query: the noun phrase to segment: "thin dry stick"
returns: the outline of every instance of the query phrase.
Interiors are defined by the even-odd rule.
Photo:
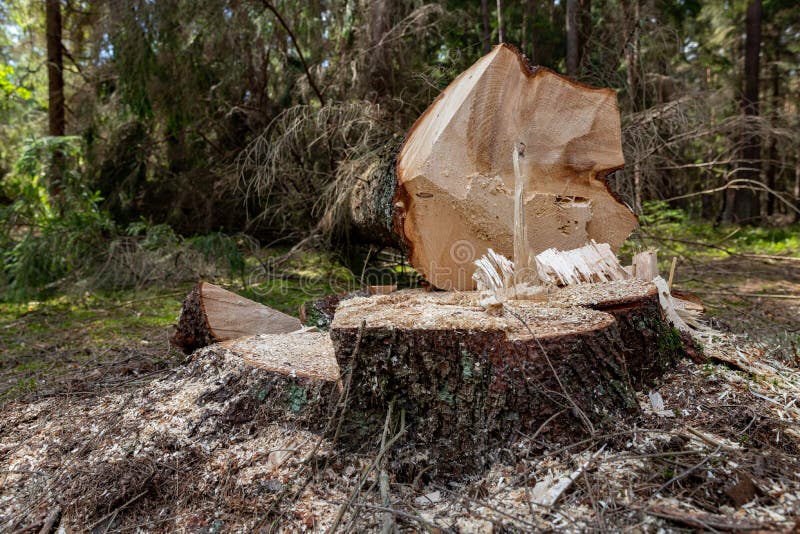
[[[88,530],[90,531],[107,519],[113,516],[116,516],[118,512],[125,508],[149,492],[149,489],[147,489],[130,499],[126,502],[111,512],[105,515],[95,522],[93,524],[89,525]]]
[[[333,444],[336,444],[341,430],[348,402],[353,372],[355,367],[356,359],[361,343],[364,331],[366,327],[366,321],[362,319],[362,322],[357,333],[355,345],[350,360],[350,368],[347,377],[344,389],[342,407],[332,441]]]
[[[677,262],[677,257],[673,255],[669,276],[668,283],[668,287],[671,292],[672,290],[674,278]]]
[[[386,468],[386,456],[381,462],[378,477],[378,482],[383,506],[388,507],[390,503],[390,492],[389,477]],[[394,529],[394,517],[390,512],[385,512],[382,524],[381,534],[390,534]],[[381,442],[381,449],[385,448],[389,430],[389,424],[391,417],[392,402],[390,403],[389,410],[382,435]]]
[[[684,478],[693,472],[701,467],[710,460],[712,456],[718,452],[723,447],[720,444],[715,450],[704,458],[699,462],[693,466],[687,469],[678,475],[675,476],[658,488],[655,493],[658,494],[673,483]]]
[[[310,85],[319,99],[321,105],[325,106],[325,100],[320,90],[315,82],[301,49],[294,34],[282,16],[272,4],[272,3],[267,0],[262,0],[263,5],[274,14],[289,36],[297,52],[304,69]]]
[[[390,439],[378,453],[373,461],[363,473],[349,499],[339,509],[332,525],[328,530],[329,534],[335,532],[339,525],[347,509],[351,507],[357,496],[367,479],[369,475],[376,467],[386,453],[405,432],[405,410],[401,409],[400,415],[401,427],[397,434]],[[393,401],[389,406],[387,414],[387,425],[392,409]]]
[[[432,522],[427,520],[420,516],[396,509],[384,506],[379,506],[366,503],[360,505],[369,509],[370,509],[390,514],[394,516],[401,517],[407,520],[416,522],[425,527],[432,532],[453,533],[457,532],[450,528],[444,528]],[[330,501],[336,504],[344,505],[345,503],[334,501]]]

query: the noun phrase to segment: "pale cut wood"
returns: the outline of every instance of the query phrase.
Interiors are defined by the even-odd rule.
[[[633,276],[646,281],[652,281],[655,277],[659,276],[657,254],[657,250],[648,250],[635,255],[632,260],[632,272]]]
[[[246,364],[272,372],[296,377],[333,382],[339,382],[339,370],[329,333],[299,331],[286,334],[262,334],[244,337],[223,342],[220,346],[241,357]]]
[[[184,301],[176,331],[172,339],[172,343],[188,354],[199,348],[215,343],[250,335],[293,332],[302,328],[300,320],[207,282],[199,282],[187,296]]]
[[[218,341],[222,341],[250,335],[270,333],[287,333],[300,329],[302,325],[299,319],[288,315],[224,289],[216,285],[201,281],[201,295],[202,301],[212,334]]]
[[[583,283],[603,282],[629,279],[630,275],[622,266],[608,244],[592,242],[577,249],[565,251],[549,249],[539,254],[536,258],[541,279],[550,283],[564,286]]]
[[[513,256],[514,196],[515,185],[514,162],[517,147],[525,153],[516,160],[525,181],[524,211],[530,249],[535,254],[553,247],[564,250],[580,247],[592,239],[609,244],[616,251],[638,222],[632,212],[609,191],[604,176],[623,165],[619,111],[614,90],[588,87],[543,68],[531,68],[516,50],[500,44],[451,83],[417,121],[398,155],[395,229],[407,247],[411,263],[437,289],[473,290],[474,261],[491,248],[508,257]]]

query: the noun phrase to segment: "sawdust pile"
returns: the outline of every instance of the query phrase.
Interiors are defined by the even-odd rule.
[[[340,515],[339,527],[361,531],[389,527],[468,532],[553,529],[579,530],[636,527],[646,531],[676,525],[723,530],[791,530],[800,514],[800,423],[791,411],[799,370],[783,367],[765,385],[764,376],[727,364],[683,362],[650,392],[640,393],[641,415],[619,424],[615,431],[571,443],[563,442],[544,424],[536,435],[523,436],[497,452],[492,469],[471,479],[451,481],[428,480],[423,471],[410,480],[398,479],[387,464],[373,462],[380,448],[381,435],[359,449],[343,449],[333,443],[341,398],[331,385],[274,375],[247,365],[221,347],[209,347],[167,376],[133,390],[80,399],[51,398],[31,404],[6,405],[0,427],[0,531],[39,527],[52,518],[55,526],[70,530],[129,531],[246,531],[279,527],[283,531],[320,531],[332,526]],[[381,469],[387,470],[389,485],[378,483]]]

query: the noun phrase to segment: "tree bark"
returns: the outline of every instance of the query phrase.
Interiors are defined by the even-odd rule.
[[[482,35],[483,53],[485,54],[491,52],[491,30],[489,20],[488,0],[481,0]]]
[[[741,164],[736,177],[760,181],[760,166],[761,140],[759,134],[753,132],[757,126],[753,122],[759,115],[760,54],[761,44],[762,6],[761,0],[751,0],[747,10],[744,77],[745,84],[742,105],[744,119],[742,135]],[[760,215],[759,197],[756,191],[748,188],[736,190],[733,196],[732,219],[737,222],[751,222]]]
[[[48,68],[48,104],[49,136],[63,136],[65,132],[65,116],[64,93],[62,33],[62,24],[60,0],[46,0],[46,25]]]
[[[576,77],[578,73],[579,57],[578,14],[579,0],[566,0],[566,40],[567,44],[566,57],[566,72],[568,76]]]
[[[61,137],[65,135],[65,113],[63,63],[62,25],[60,0],[46,0],[45,9],[46,21],[46,38],[48,63],[47,67],[48,77],[48,135]],[[64,156],[59,150],[53,154],[52,167],[49,173],[49,178],[50,191],[57,207],[61,211],[63,204],[63,188],[62,184],[64,160]]]
[[[497,8],[497,13],[498,35],[498,43],[501,44],[506,42],[506,38],[505,33],[502,13],[503,9],[502,0],[497,0],[496,4]]]
[[[560,290],[547,302],[511,301],[500,316],[492,316],[475,305],[475,293],[453,293],[399,292],[385,296],[341,302],[330,331],[343,380],[350,384],[349,409],[364,427],[380,427],[389,402],[404,408],[408,431],[396,462],[407,465],[421,461],[432,469],[434,475],[456,476],[481,470],[489,463],[499,444],[506,446],[520,433],[534,433],[547,418],[562,412],[553,427],[566,439],[599,429],[639,409],[634,394],[682,354],[680,336],[663,321],[655,286],[635,279],[605,284],[581,284]]]

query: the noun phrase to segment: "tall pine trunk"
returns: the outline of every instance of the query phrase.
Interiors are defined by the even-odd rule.
[[[573,77],[577,76],[579,59],[579,39],[577,23],[578,19],[578,0],[567,0],[566,5],[566,38],[567,42],[566,61],[566,71],[567,75]]]
[[[484,54],[491,52],[491,30],[489,20],[488,0],[481,0],[482,29],[482,36],[483,50]]]
[[[64,95],[62,40],[62,26],[60,4],[60,0],[46,0],[46,27],[48,67],[48,100],[49,136],[63,136],[65,132],[65,118]]]
[[[774,56],[771,68],[771,78],[772,100],[771,104],[772,112],[772,124],[773,128],[777,125],[779,117],[780,93],[780,82],[778,65],[780,52],[779,50],[780,42],[777,36],[774,41]],[[776,190],[778,169],[777,158],[778,160],[777,141],[777,136],[771,132],[765,174],[768,189]],[[772,216],[775,212],[775,195],[768,192],[766,206],[766,216]]]
[[[502,44],[506,39],[503,21],[502,13],[503,9],[502,4],[502,0],[497,0],[497,13],[498,35],[498,42]]]
[[[47,67],[48,77],[48,135],[53,136],[65,136],[65,113],[63,67],[62,32],[62,25],[60,0],[46,0],[46,38],[48,63]],[[61,181],[62,181],[64,155],[57,152],[53,156],[52,167],[49,175],[50,191],[59,208],[62,203],[63,193]]]
[[[744,92],[742,100],[743,121],[741,161],[736,178],[758,181],[760,177],[760,164],[761,142],[760,135],[755,132],[753,121],[759,114],[760,51],[761,45],[762,0],[751,0],[747,10],[744,76]],[[749,187],[736,190],[733,196],[733,203],[729,207],[726,219],[729,222],[751,222],[760,215],[759,198],[757,192]]]

